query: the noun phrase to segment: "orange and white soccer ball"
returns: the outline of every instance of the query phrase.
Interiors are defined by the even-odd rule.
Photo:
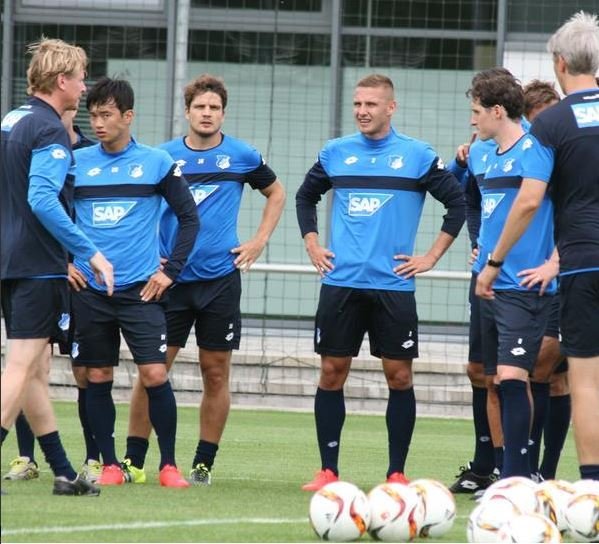
[[[377,540],[392,542],[408,542],[419,535],[424,519],[424,506],[416,491],[412,488],[400,483],[383,483],[372,489],[368,495],[371,515],[369,532],[372,537]]]
[[[569,482],[562,480],[547,480],[537,484],[536,492],[540,507],[540,512],[555,523],[561,533],[567,530],[567,526],[565,519],[565,510],[569,501],[575,492],[574,486]]]
[[[420,532],[420,536],[441,537],[452,528],[456,515],[456,506],[454,498],[451,492],[440,482],[430,479],[417,479],[410,483],[408,486],[416,491],[424,507],[424,520]]]
[[[310,522],[315,532],[321,539],[336,542],[349,542],[357,539],[368,530],[370,518],[370,509],[366,495],[356,486],[350,482],[337,481],[328,484],[314,494],[310,503],[309,514]]]
[[[521,514],[512,502],[501,497],[493,497],[481,503],[473,509],[469,517],[467,524],[467,541],[471,543],[475,543],[498,542],[498,530],[507,522]]]
[[[553,522],[543,515],[534,513],[532,514],[523,514],[515,516],[502,525],[497,533],[497,542],[528,543],[561,543],[561,533]]]
[[[564,516],[567,526],[567,532],[576,542],[599,542],[599,483],[583,480],[574,483],[575,492],[567,505]]]
[[[536,494],[536,488],[537,484],[528,478],[515,476],[499,480],[486,489],[480,502],[484,502],[494,497],[500,497],[511,502],[516,508],[519,513],[541,513],[541,510],[538,498]]]

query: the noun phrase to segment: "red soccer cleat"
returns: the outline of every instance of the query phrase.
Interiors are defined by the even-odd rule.
[[[314,478],[311,482],[307,483],[302,486],[302,490],[307,491],[318,491],[327,484],[333,482],[339,481],[339,477],[333,472],[329,469],[324,469],[317,472]]]
[[[96,483],[103,486],[116,485],[120,485],[124,484],[125,480],[125,476],[120,466],[114,464],[112,465],[104,465],[101,474]]]
[[[388,476],[386,482],[389,483],[398,483],[406,485],[410,482],[408,478],[405,476],[403,472],[394,472]]]
[[[190,484],[181,474],[177,467],[172,465],[166,465],[160,470],[159,477],[159,481],[160,485],[166,487],[181,488],[185,488],[190,486]]]

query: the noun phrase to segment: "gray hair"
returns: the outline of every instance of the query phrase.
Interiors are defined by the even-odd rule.
[[[591,14],[581,11],[575,14],[552,35],[547,44],[547,49],[554,57],[561,56],[565,61],[568,73],[575,76],[585,74],[595,75],[599,68],[599,22],[596,14]]]

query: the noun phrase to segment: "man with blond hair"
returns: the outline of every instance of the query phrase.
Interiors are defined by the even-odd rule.
[[[67,271],[67,251],[89,262],[97,277],[112,293],[113,279],[112,266],[91,242],[71,220],[73,189],[73,179],[69,172],[74,162],[68,135],[61,121],[61,115],[68,109],[76,108],[85,87],[84,81],[87,58],[82,49],[59,40],[42,38],[40,42],[30,45],[28,50],[32,57],[27,71],[29,100],[26,104],[8,113],[1,123],[2,167],[0,179],[1,205],[0,271],[2,308],[6,323],[7,341],[6,367],[1,381],[1,437],[2,443],[22,408],[55,475],[53,493],[59,495],[99,495],[99,489],[78,477],[67,457],[60,440],[49,395],[47,369],[44,363],[48,342],[59,340],[69,327],[69,313]]]
[[[553,58],[554,71],[559,84],[566,97],[558,104],[544,111],[535,118],[531,131],[544,147],[547,161],[553,166],[550,194],[555,206],[555,234],[560,263],[560,322],[563,352],[568,356],[574,430],[581,478],[599,480],[599,324],[599,153],[599,88],[595,79],[599,66],[599,17],[581,11],[573,16],[552,35],[547,46]],[[543,201],[548,186],[533,179],[524,179],[501,235],[494,248],[490,248],[490,259],[500,264],[525,231]],[[500,269],[487,266],[478,277],[477,294],[485,298],[494,298],[493,286]]]

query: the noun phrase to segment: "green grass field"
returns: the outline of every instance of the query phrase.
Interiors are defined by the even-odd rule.
[[[55,497],[51,494],[52,474],[44,463],[40,479],[26,482],[4,482],[1,512],[2,542],[304,542],[317,540],[308,522],[309,493],[300,491],[300,485],[310,479],[319,464],[312,413],[232,410],[213,472],[213,484],[210,488],[196,487],[181,490],[161,488],[157,482],[157,444],[153,437],[147,463],[148,484],[104,488],[99,498]],[[462,420],[418,418],[406,472],[410,478],[426,477],[437,479],[448,485],[452,482],[459,466],[470,458],[473,446],[472,422]],[[353,482],[366,491],[384,480],[387,463],[386,431],[384,417],[348,415],[342,438],[340,467],[342,479]],[[75,403],[56,403],[60,431],[71,459],[78,469],[84,453]],[[177,452],[179,466],[187,473],[192,460],[197,438],[197,408],[181,407],[179,413]],[[440,541],[465,542],[466,520],[475,503],[466,496],[457,496],[458,516],[453,529]],[[571,481],[579,479],[572,438],[569,436],[558,470],[558,477]],[[117,437],[117,454],[124,453],[127,407],[121,404],[118,408]],[[16,438],[12,431],[2,449],[2,472],[6,471],[10,460],[16,456]],[[371,540],[366,534],[360,541]]]

